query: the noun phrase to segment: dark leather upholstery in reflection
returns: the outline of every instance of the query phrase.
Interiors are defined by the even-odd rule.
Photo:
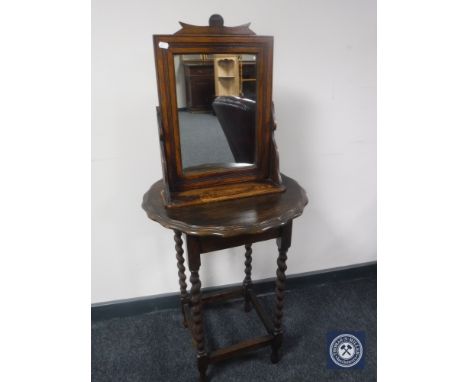
[[[213,102],[213,108],[225,135],[235,160],[238,163],[255,163],[255,138],[256,102],[249,99],[231,96],[218,96]]]

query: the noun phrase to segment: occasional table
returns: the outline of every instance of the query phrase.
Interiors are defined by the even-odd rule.
[[[190,329],[197,351],[197,359],[200,381],[205,381],[208,364],[215,363],[251,350],[270,345],[272,349],[271,361],[276,364],[280,358],[279,350],[282,342],[282,322],[287,252],[291,244],[292,228],[292,220],[301,215],[308,200],[305,192],[297,182],[283,175],[283,184],[287,187],[285,192],[267,195],[255,196],[234,200],[175,208],[165,208],[161,195],[164,188],[163,180],[156,182],[144,196],[142,206],[149,218],[174,231],[174,236],[180,288],[180,300],[184,326]],[[203,305],[209,303],[243,297],[245,311],[249,311],[253,306],[269,334],[242,341],[236,344],[209,352],[205,348],[203,321]],[[245,277],[241,286],[218,292],[202,293],[199,272],[201,261],[201,254],[237,246],[245,246]],[[277,259],[276,286],[275,290],[276,302],[273,320],[269,318],[253,291],[251,277],[252,243],[276,238],[279,254]],[[187,290],[182,233],[186,236],[187,255],[191,286],[190,294]]]

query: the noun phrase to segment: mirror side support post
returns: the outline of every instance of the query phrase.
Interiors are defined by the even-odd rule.
[[[282,185],[282,181],[279,166],[279,152],[276,144],[275,137],[275,133],[277,126],[275,116],[274,104],[272,101],[271,112],[271,132],[270,130],[271,137],[271,141],[270,148],[271,146],[270,155],[270,176],[273,183],[278,186]]]
[[[169,183],[167,177],[167,167],[165,149],[165,138],[164,129],[162,121],[161,110],[159,105],[156,108],[158,127],[158,133],[160,145],[160,153],[163,173],[164,187],[163,192],[161,196],[165,202],[166,205],[171,202],[171,195],[169,187]]]

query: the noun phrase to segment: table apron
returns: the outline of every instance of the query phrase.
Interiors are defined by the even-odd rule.
[[[199,253],[205,253],[235,247],[276,238],[281,237],[282,231],[282,227],[276,227],[260,233],[252,234],[239,235],[231,237],[209,236],[191,236],[187,235],[187,241],[197,241],[198,243]]]

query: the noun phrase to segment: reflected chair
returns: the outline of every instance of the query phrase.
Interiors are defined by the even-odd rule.
[[[255,163],[255,150],[256,102],[250,99],[231,96],[220,96],[215,98],[212,105],[215,113],[219,121],[235,160],[238,163]]]

